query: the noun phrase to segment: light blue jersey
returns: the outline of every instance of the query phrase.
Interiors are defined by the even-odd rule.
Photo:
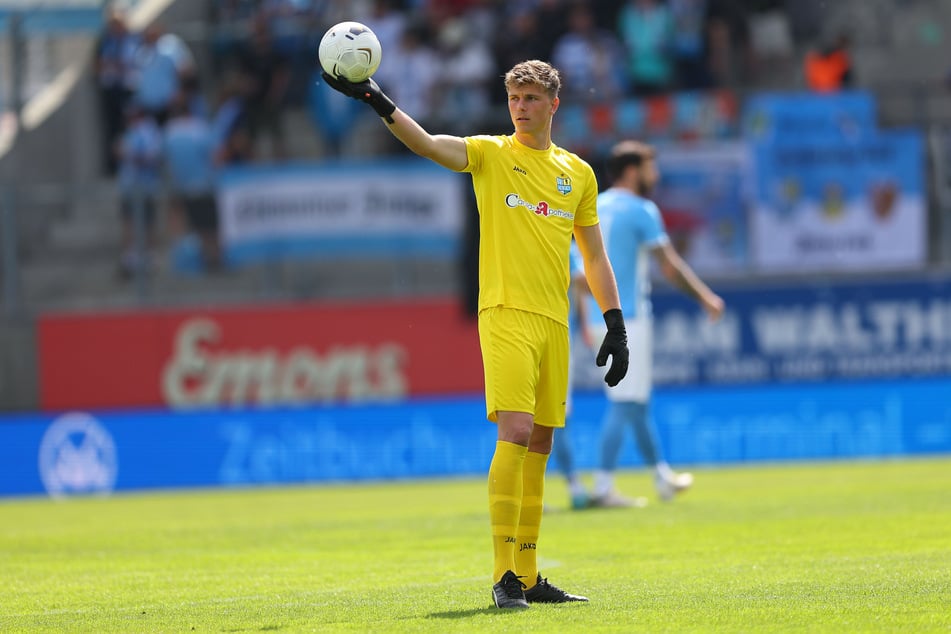
[[[165,126],[165,140],[166,166],[171,190],[177,194],[194,195],[208,194],[214,190],[216,177],[214,161],[215,141],[211,127],[202,119],[196,116],[190,115],[171,119]]]
[[[570,279],[573,281],[580,275],[584,274],[583,260],[576,243],[572,240],[569,252],[569,271]],[[574,289],[569,286],[569,332],[573,334],[579,330],[580,326],[577,312],[576,299]]]
[[[141,117],[129,125],[121,137],[119,144],[119,152],[120,160],[117,180],[119,191],[128,196],[139,192],[151,195],[157,194],[161,183],[161,164],[163,156],[163,139],[161,130],[151,117]]]
[[[611,188],[601,193],[598,198],[598,212],[606,250],[614,271],[623,315],[627,319],[649,317],[651,313],[650,251],[670,241],[659,210],[654,202],[636,195],[626,190]]]

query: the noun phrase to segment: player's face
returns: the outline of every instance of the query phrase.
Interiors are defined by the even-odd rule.
[[[541,86],[533,85],[513,87],[508,90],[508,107],[513,124],[517,133],[535,134],[545,131],[550,125],[552,116],[557,109],[559,101],[557,97],[552,100]]]
[[[654,159],[648,159],[642,166],[640,172],[640,186],[643,194],[648,194],[653,191],[659,181],[660,175],[659,169]]]

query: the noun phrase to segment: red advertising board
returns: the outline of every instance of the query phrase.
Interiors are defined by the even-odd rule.
[[[207,407],[280,406],[336,401],[398,400],[409,396],[472,393],[484,388],[476,322],[465,317],[457,303],[447,299],[422,300],[352,304],[291,304],[203,310],[194,309],[113,313],[51,314],[40,317],[38,327],[41,408],[45,410],[155,407],[186,409]]]

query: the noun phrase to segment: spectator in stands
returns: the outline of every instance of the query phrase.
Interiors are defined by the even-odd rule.
[[[175,214],[184,219],[189,231],[198,236],[204,269],[210,271],[218,270],[222,263],[218,238],[218,215],[215,194],[216,168],[215,163],[216,144],[211,125],[188,108],[189,96],[181,92],[173,101],[170,112],[170,117],[164,131],[165,162],[170,200]]]
[[[576,3],[571,8],[568,20],[568,31],[557,40],[552,53],[552,62],[559,70],[563,79],[563,93],[571,97],[571,102],[598,101],[603,102],[623,97],[627,90],[627,80],[623,46],[613,32],[597,28],[592,12],[586,4]]]
[[[104,169],[109,176],[115,174],[117,167],[117,156],[115,146],[124,128],[126,112],[134,86],[134,75],[133,70],[134,56],[138,43],[138,37],[129,31],[124,13],[120,9],[113,7],[109,11],[104,32],[99,37],[95,50],[94,69],[100,97],[100,108],[104,137]]]
[[[286,58],[288,66],[288,85],[285,91],[284,99],[287,104],[299,105],[305,102],[314,64],[314,55],[323,33],[322,24],[317,18],[318,6],[324,3],[313,0],[260,0],[260,17],[267,21],[275,49]]]
[[[745,19],[749,36],[749,54],[752,72],[750,78],[754,84],[766,88],[767,82],[787,79],[789,75],[781,70],[790,67],[789,62],[794,58],[795,50],[792,27],[783,0],[757,0],[757,10],[746,13]]]
[[[510,68],[521,61],[529,59],[550,59],[546,56],[550,50],[551,43],[545,41],[543,33],[539,26],[537,13],[529,8],[520,8],[510,13],[507,22],[506,28],[498,30],[493,40],[493,53],[496,69],[503,68]],[[498,82],[492,83],[493,99],[501,101],[505,99],[505,88]]]
[[[310,88],[308,106],[311,119],[324,145],[324,153],[330,156],[339,157],[357,144],[353,143],[353,135],[357,134],[356,127],[360,121],[367,113],[355,102],[334,91],[324,90],[322,84],[317,81],[320,73],[316,72]]]
[[[684,90],[701,90],[710,86],[710,75],[707,64],[705,31],[708,7],[708,0],[669,0],[669,4],[673,23],[672,52],[677,86]]]
[[[310,0],[259,0],[259,17],[267,21],[276,48],[289,58],[293,58],[302,48],[305,41],[306,35],[304,28],[313,9]]]
[[[567,30],[567,23],[568,9],[570,0],[536,0],[531,10],[535,13],[539,31],[541,36],[540,40],[542,47],[538,60],[550,60],[555,43]]]
[[[490,43],[500,27],[506,27],[506,23],[500,21],[501,8],[496,0],[466,0],[452,16],[454,18],[462,19],[466,25],[470,37],[486,43]]]
[[[234,24],[251,18],[257,11],[259,0],[212,0],[212,13],[215,20],[221,25],[225,26]]]
[[[658,0],[628,0],[619,13],[619,32],[628,54],[628,68],[635,95],[648,96],[663,93],[671,87],[673,76],[673,66],[671,56],[673,32],[673,22],[669,7]]]
[[[285,140],[284,120],[286,104],[285,99],[291,76],[291,69],[288,57],[275,47],[268,22],[261,15],[253,21],[250,41],[243,47],[238,56],[238,67],[246,81],[248,89],[246,98],[248,129],[256,154],[260,153],[259,145],[263,132],[268,134],[271,146],[271,158],[284,159],[287,155]]]
[[[193,73],[183,78],[180,84],[180,92],[184,93],[188,98],[188,106],[189,110],[198,116],[205,119],[209,119],[212,114],[212,107],[209,103],[201,87],[198,75]]]
[[[254,152],[248,131],[246,126],[241,125],[231,128],[218,146],[215,155],[215,163],[221,167],[251,163],[254,159]]]
[[[145,29],[142,40],[135,53],[135,98],[157,122],[161,127],[168,118],[171,104],[181,89],[183,80],[196,76],[196,69],[193,56],[187,46],[179,36],[166,32],[162,23],[154,23]]]
[[[138,273],[148,272],[152,265],[152,253],[156,246],[156,211],[160,185],[163,154],[163,143],[161,131],[152,117],[147,114],[141,105],[133,101],[126,107],[126,127],[115,148],[118,167],[117,185],[120,197],[121,231],[121,249],[119,265],[119,273],[122,278],[127,279]]]
[[[247,117],[244,90],[242,83],[243,79],[240,75],[235,74],[227,77],[222,81],[219,91],[218,102],[211,120],[211,126],[215,149],[216,164],[225,165],[250,162],[253,158],[253,150],[247,128]]]
[[[583,3],[589,7],[598,28],[610,30],[616,33],[619,13],[626,0],[589,0]],[[573,0],[576,4],[577,0]]]
[[[247,26],[258,11],[257,4],[259,0],[211,0],[209,9],[210,13],[209,20],[212,27],[209,39],[212,72],[216,75],[231,65],[239,42],[243,41]]]
[[[160,26],[161,32],[157,42],[159,50],[172,59],[176,69],[180,84],[188,84],[193,85],[197,84],[198,76],[196,62],[190,49],[181,36]]]
[[[482,38],[472,37],[464,18],[458,17],[446,21],[439,30],[438,38],[441,67],[439,98],[439,110],[444,117],[450,132],[454,131],[453,126],[459,125],[480,127],[481,123],[488,115],[490,107],[490,81],[497,75],[491,51]]]
[[[375,80],[382,86],[388,86],[395,83],[399,80],[400,68],[389,62],[388,53],[397,49],[407,26],[407,12],[396,10],[396,0],[374,0],[370,14],[362,22],[371,29],[377,37],[384,52],[383,60],[375,75]]]
[[[851,86],[852,82],[852,62],[850,54],[850,40],[846,34],[841,34],[831,43],[808,52],[804,61],[804,74],[807,87],[816,92],[835,92]]]
[[[399,71],[399,78],[397,82],[387,86],[380,84],[400,104],[403,111],[421,122],[428,122],[434,116],[434,90],[441,76],[441,62],[435,50],[429,43],[433,41],[430,30],[426,24],[416,22],[406,29],[397,49],[389,54],[390,58],[388,63]]]
[[[749,79],[753,56],[750,40],[750,26],[748,20],[749,10],[742,0],[709,0],[706,23],[707,41],[707,61],[713,86],[736,87],[743,85]]]

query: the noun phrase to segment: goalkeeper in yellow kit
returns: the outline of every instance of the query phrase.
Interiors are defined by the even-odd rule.
[[[398,108],[371,79],[356,84],[324,73],[323,78],[332,88],[369,104],[384,119],[391,133],[413,152],[451,170],[471,173],[480,219],[479,279],[480,283],[478,324],[485,376],[487,417],[498,425],[498,439],[488,475],[489,511],[494,547],[493,599],[498,608],[528,608],[530,603],[558,603],[588,600],[551,585],[537,570],[536,550],[543,509],[544,476],[555,429],[565,425],[569,351],[568,315],[569,251],[572,233],[580,249],[590,290],[604,314],[608,329],[596,360],[600,367],[612,360],[604,381],[613,387],[625,376],[628,364],[627,340],[614,275],[603,244],[596,208],[598,189],[593,170],[585,160],[551,143],[551,121],[559,105],[560,76],[550,64],[534,60],[516,64],[505,76],[508,106],[515,132],[507,136],[456,136],[431,134]]]

